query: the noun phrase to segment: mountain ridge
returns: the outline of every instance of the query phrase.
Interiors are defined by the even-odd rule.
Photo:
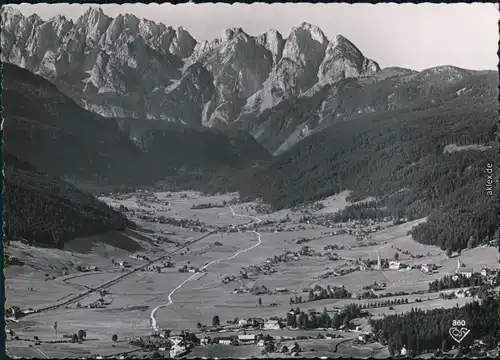
[[[15,9],[5,6],[1,9],[2,25],[2,60],[23,67],[52,81],[67,95],[85,108],[107,117],[147,118],[223,129],[238,126],[240,117],[258,116],[266,109],[274,107],[284,100],[300,96],[308,91],[314,93],[323,85],[334,83],[344,78],[368,76],[379,70],[378,63],[367,58],[350,42],[341,35],[330,41],[317,26],[305,22],[293,28],[286,38],[276,30],[269,30],[257,36],[248,35],[240,28],[226,29],[222,37],[208,41],[198,42],[183,28],[177,29],[129,14],[121,14],[111,19],[99,8],[90,8],[73,23],[60,15],[43,22],[37,15],[25,17]],[[180,82],[195,91],[191,91],[192,96],[187,96],[182,106],[175,106],[179,96],[174,85]],[[188,80],[184,75],[192,66],[205,69],[192,72]],[[188,115],[182,110],[193,105],[193,109]]]

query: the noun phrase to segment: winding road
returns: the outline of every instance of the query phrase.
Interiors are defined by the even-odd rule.
[[[155,332],[159,332],[160,328],[157,324],[155,316],[158,310],[167,306],[173,303],[172,296],[188,282],[196,277],[201,273],[197,272],[199,273],[195,273],[175,287],[168,295],[168,302],[164,304],[160,305],[153,309],[150,315],[150,323],[152,328]],[[249,251],[257,247],[262,243],[261,238],[261,234],[254,230],[250,231],[257,235],[257,243],[249,247],[239,251],[230,257],[223,259],[214,260],[208,263],[200,269],[203,270],[216,263],[223,261],[231,260],[235,258],[242,253]],[[230,211],[231,211],[233,216],[239,217],[250,218],[255,220],[255,222],[260,223],[261,219],[257,217],[248,215],[244,215],[236,214],[231,206],[229,206]],[[248,225],[248,223],[244,224],[238,226]]]

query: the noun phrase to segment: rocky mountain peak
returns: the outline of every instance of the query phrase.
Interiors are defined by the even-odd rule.
[[[277,63],[281,58],[285,42],[282,36],[276,29],[271,29],[266,32],[260,35],[256,39],[257,43],[265,48],[272,53],[273,57],[273,63]]]
[[[101,8],[90,7],[76,22],[72,30],[76,36],[85,36],[85,45],[89,48],[93,48],[99,41],[101,37],[106,31],[109,25],[113,19],[105,15]]]
[[[249,36],[249,35],[244,32],[242,28],[236,27],[238,28],[232,28],[226,29],[224,30],[222,40],[225,41],[230,41],[234,39],[235,37],[239,39],[247,41]]]
[[[317,26],[306,22],[302,22],[300,26],[295,29],[300,30],[302,29],[307,31],[310,33],[312,38],[322,44],[328,42],[328,40],[321,29]]]
[[[302,64],[309,63],[313,65],[313,67],[318,66],[324,54],[328,41],[328,40],[322,31],[316,26],[304,22],[300,26],[292,28],[291,32],[286,40],[283,52],[283,58],[288,58],[292,60],[301,62]]]
[[[329,83],[334,83],[342,79],[346,78],[364,76],[373,74],[381,69],[376,62],[366,58],[356,46],[342,35],[338,35],[328,43],[323,60],[318,71],[318,83],[322,85]]]
[[[192,55],[197,42],[191,35],[191,34],[182,27],[178,27],[173,38],[171,43],[169,47],[169,51],[173,54],[178,56],[181,58],[186,58]]]

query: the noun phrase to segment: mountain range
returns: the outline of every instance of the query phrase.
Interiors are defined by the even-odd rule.
[[[58,16],[44,22],[36,15],[26,17],[10,7],[1,7],[4,115],[6,165],[31,176],[31,182],[21,181],[32,193],[40,182],[51,189],[69,186],[67,182],[132,187],[163,181],[170,188],[194,188],[209,192],[238,191],[243,199],[259,198],[277,208],[294,206],[349,189],[353,200],[374,197],[365,207],[349,207],[339,216],[351,218],[386,217],[413,219],[429,217],[413,234],[418,241],[455,249],[486,241],[495,233],[494,197],[484,195],[484,170],[488,162],[496,164],[494,143],[498,110],[498,72],[470,70],[447,65],[419,71],[395,67],[381,69],[376,62],[365,57],[355,45],[341,35],[330,40],[314,25],[303,23],[292,29],[286,39],[275,29],[254,37],[239,29],[227,29],[219,40],[197,42],[184,28],[173,29],[129,14],[110,18],[97,8],[91,8],[74,22]],[[6,171],[7,183],[18,183]],[[72,224],[64,234],[74,233]],[[108,218],[122,218],[115,213]],[[24,217],[13,222],[21,224]],[[47,176],[54,180],[47,184]]]
[[[73,23],[61,15],[44,22],[36,14],[26,17],[11,7],[2,7],[2,60],[23,67],[52,81],[67,95],[85,108],[106,117],[121,117],[159,120],[220,129],[249,129],[256,138],[266,144],[265,123],[252,121],[287,100],[307,100],[341,79],[371,76],[380,70],[377,63],[365,57],[355,45],[341,35],[329,41],[318,27],[305,23],[293,28],[286,40],[279,32],[272,30],[255,37],[249,35],[239,28],[225,30],[222,38],[211,41],[198,42],[183,28],[176,29],[128,14],[110,18],[99,8],[91,8]],[[316,119],[283,126],[281,138],[296,137],[296,128],[305,129],[313,127],[328,114],[321,112]],[[320,109],[327,99],[314,99]],[[271,144],[267,148],[273,152],[280,144]],[[296,141],[288,140],[290,145]]]

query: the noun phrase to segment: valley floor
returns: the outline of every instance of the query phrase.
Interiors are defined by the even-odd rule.
[[[195,333],[199,338],[263,333],[276,339],[277,351],[268,355],[272,357],[287,356],[278,352],[285,345],[290,349],[298,342],[301,356],[388,357],[388,348],[376,342],[362,343],[356,339],[362,334],[369,334],[371,329],[366,318],[353,319],[353,329],[325,329],[301,330],[285,327],[273,329],[245,327],[240,320],[259,319],[265,323],[271,318],[285,318],[290,308],[322,312],[324,308],[332,315],[348,304],[366,305],[378,300],[351,297],[343,299],[309,299],[309,289],[343,286],[350,294],[361,294],[366,286],[385,283],[385,288],[373,291],[378,294],[404,292],[409,295],[385,297],[381,300],[407,299],[409,303],[365,309],[374,317],[409,311],[412,307],[427,309],[460,305],[473,300],[471,296],[445,300],[437,293],[428,293],[428,282],[455,273],[457,259],[448,257],[440,248],[416,243],[406,234],[418,221],[385,228],[370,235],[369,244],[361,242],[352,234],[331,235],[332,228],[300,222],[301,210],[264,214],[255,210],[258,206],[252,203],[241,204],[233,201],[234,193],[208,197],[194,192],[178,193],[139,193],[110,196],[101,199],[114,207],[126,206],[127,216],[138,224],[138,229],[75,240],[67,244],[64,250],[34,248],[15,241],[6,247],[6,252],[24,262],[24,266],[12,265],[5,268],[7,307],[42,310],[7,322],[7,328],[15,333],[7,342],[8,353],[13,357],[59,358],[99,356],[140,355],[145,351],[130,344],[130,340],[168,329],[175,333],[185,330]],[[261,355],[263,348],[255,344],[240,346],[214,344],[195,347],[187,357],[252,357]],[[498,268],[496,253],[488,247],[462,251],[461,261],[479,271],[483,267]],[[367,270],[354,265],[357,259],[394,259],[396,251],[400,262],[414,268],[409,270]],[[346,192],[325,200],[326,207],[316,213],[321,214],[344,207]],[[119,248],[124,242],[136,242],[143,249],[134,254]],[[413,265],[435,263],[439,270],[428,275]],[[86,339],[74,343],[68,338],[80,330],[86,331]],[[325,254],[325,246],[334,246],[338,260],[333,260]],[[77,266],[97,266],[94,271],[78,272]],[[302,297],[302,303],[291,305],[290,298]],[[212,327],[215,314],[220,318],[220,326]],[[203,209],[208,203],[220,205]],[[268,289],[257,295],[259,289]],[[301,243],[301,237],[309,240]]]

